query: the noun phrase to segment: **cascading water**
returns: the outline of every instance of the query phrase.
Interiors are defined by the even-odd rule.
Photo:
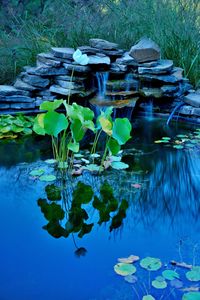
[[[167,125],[169,125],[171,120],[172,120],[172,119],[174,115],[185,103],[183,102],[179,102],[181,103],[178,103],[172,111],[167,121]]]
[[[145,118],[149,121],[152,121],[153,119],[153,100],[149,99],[149,102],[145,104],[144,109],[145,114]]]
[[[97,72],[96,75],[98,87],[98,93],[97,95],[98,99],[103,100],[105,100],[106,86],[108,80],[109,74],[109,72]]]
[[[126,92],[129,92],[130,91],[131,83],[132,78],[133,80],[133,75],[130,73],[129,73],[125,76],[126,86]]]

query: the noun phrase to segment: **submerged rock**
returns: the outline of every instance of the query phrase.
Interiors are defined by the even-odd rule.
[[[155,42],[148,38],[142,38],[137,44],[132,47],[129,53],[130,56],[134,58],[136,62],[140,63],[141,62],[145,62],[152,61],[160,59],[160,49],[158,45]]]
[[[139,86],[139,81],[134,79],[126,80],[127,79],[123,80],[112,80],[107,82],[106,85],[107,90],[112,91],[129,90],[137,90]]]
[[[106,92],[105,96],[110,98],[114,98],[116,100],[120,100],[125,99],[132,98],[136,96],[138,96],[138,92],[134,91],[118,91],[116,92]]]
[[[111,106],[115,108],[131,107],[134,108],[139,97],[133,97],[135,98],[120,100],[100,100],[95,98],[91,100],[90,101],[91,104],[95,106],[103,107],[107,107]]]
[[[119,45],[115,43],[110,42],[106,40],[95,38],[89,40],[90,46],[96,48],[106,50],[113,50],[118,49]]]
[[[192,93],[188,94],[188,95],[184,97],[183,101],[188,104],[189,104],[194,107],[198,107],[196,108],[200,107],[200,93]]]
[[[139,90],[140,95],[144,97],[148,97],[161,98],[163,95],[163,93],[161,89],[159,88],[147,88],[143,87],[145,88]]]
[[[141,74],[164,74],[168,73],[172,70],[173,66],[173,61],[171,60],[159,60],[156,66],[148,67],[139,67],[138,69],[138,73]]]
[[[65,58],[73,60],[71,59],[73,59],[73,55],[75,51],[75,49],[73,48],[57,48],[53,47],[52,49],[51,47],[51,51],[54,56],[60,58]]]

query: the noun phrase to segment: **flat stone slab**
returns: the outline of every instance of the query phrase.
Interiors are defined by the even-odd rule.
[[[188,94],[188,95],[184,97],[183,101],[188,104],[194,107],[195,107],[199,108],[200,106],[200,93],[192,93]]]
[[[33,103],[16,103],[10,104],[10,108],[13,109],[19,110],[24,109],[32,109],[36,107],[35,102],[31,102]]]
[[[116,73],[120,73],[118,74],[124,73],[126,72],[128,68],[127,69],[127,65],[118,64],[116,63],[112,63],[110,69],[111,72]]]
[[[46,66],[56,67],[60,67],[61,65],[61,61],[60,61],[54,57],[52,53],[41,53],[37,55],[37,66],[38,64],[38,63],[42,63],[48,65]]]
[[[53,77],[56,79],[54,80],[70,81],[73,80],[73,82],[80,83],[84,83],[87,79],[87,77],[81,77],[73,76],[73,79],[71,76],[67,75],[62,75],[64,76],[60,75],[62,76],[57,76]]]
[[[139,63],[144,62],[152,61],[160,59],[160,49],[158,45],[155,42],[148,38],[142,38],[137,44],[132,47],[129,53],[129,55],[135,59],[135,61]]]
[[[136,67],[138,66],[138,62],[136,62],[134,58],[130,56],[128,52],[125,52],[123,56],[122,57],[117,59],[116,62],[117,64],[124,65],[134,66]]]
[[[34,86],[38,88],[46,88],[50,83],[49,79],[40,77],[40,76],[33,75],[27,74],[25,74],[22,76],[22,80],[26,83],[30,85]]]
[[[121,57],[124,53],[125,51],[123,49],[111,50],[106,50],[102,49],[101,52],[102,53],[106,55],[107,56],[111,57],[112,59],[116,58],[114,59]]]
[[[89,63],[87,64],[94,65],[110,65],[111,61],[110,62],[110,57],[103,55],[90,55],[89,57],[88,55],[89,61]]]
[[[163,95],[168,96],[173,96],[177,91],[178,93],[179,87],[180,86],[169,85],[165,85],[161,87],[161,92],[162,90]]]
[[[115,43],[110,42],[106,40],[95,38],[94,39],[90,39],[89,42],[89,43],[91,47],[105,50],[115,50],[119,48],[119,45]]]
[[[80,91],[67,89],[59,86],[57,85],[52,85],[50,88],[50,92],[60,95],[68,96],[71,95],[79,95],[80,93]]]
[[[31,103],[36,99],[34,98],[29,97],[25,96],[17,95],[14,95],[10,96],[6,96],[1,99],[0,98],[0,102],[18,103]]]
[[[85,89],[84,84],[78,83],[72,81],[68,81],[58,80],[59,79],[55,80],[56,85],[57,85],[66,89],[84,90]]]
[[[4,96],[20,95],[24,95],[24,91],[16,89],[15,87],[7,85],[0,85],[0,98]]]
[[[140,95],[147,98],[149,97],[160,98],[163,96],[163,93],[161,89],[159,88],[147,88],[143,87],[145,88],[139,90]]]
[[[98,53],[99,53],[99,49],[93,47],[87,46],[81,46],[77,48],[83,53],[81,54],[94,55]]]
[[[173,66],[173,61],[171,60],[159,60],[156,66],[150,67],[139,67],[138,69],[138,73],[141,74],[166,74],[170,72],[172,70]]]
[[[117,100],[100,100],[97,98],[93,98],[95,99],[90,100],[90,103],[95,106],[103,107],[107,107],[111,106],[117,108],[130,107],[134,108],[139,97],[136,97],[131,99]]]
[[[67,71],[71,71],[73,70],[74,72],[81,73],[89,73],[87,72],[91,71],[90,67],[86,65],[85,67],[85,65],[69,64],[64,63],[64,65],[63,63],[64,67]]]
[[[51,48],[51,50],[52,54],[56,57],[61,58],[73,59],[73,55],[75,51],[75,49],[73,48],[56,48],[55,47]]]
[[[26,72],[31,75],[44,76],[44,77],[60,75],[68,75],[68,73],[64,67],[60,68],[53,67],[47,66],[42,66],[38,67],[29,67],[25,68]]]
[[[32,92],[37,90],[37,87],[31,85],[25,82],[18,78],[14,84],[14,86],[15,88],[24,90]]]
[[[138,96],[138,92],[136,91],[119,91],[117,92],[106,92],[105,96],[107,97],[114,98],[116,100],[120,100],[125,99],[132,98],[136,96]]]
[[[125,79],[123,80],[112,80],[107,82],[106,85],[106,89],[110,91],[119,91],[124,90],[122,91],[133,90],[137,90],[139,86],[139,81],[134,79],[127,80]]]
[[[142,80],[140,81],[155,82],[159,82],[175,84],[183,79],[183,69],[181,68],[177,68],[177,67],[173,69],[170,75],[161,75],[147,74],[143,74],[139,75],[139,78]]]

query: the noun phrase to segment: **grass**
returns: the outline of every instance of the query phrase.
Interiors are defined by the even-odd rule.
[[[9,31],[5,26],[0,32],[0,83],[12,82],[18,72],[20,72],[23,66],[35,63],[36,55],[40,52],[49,50],[51,46],[70,46],[74,47],[81,45],[88,44],[88,40],[93,37],[105,38],[111,41],[119,43],[121,47],[128,49],[143,36],[149,36],[158,43],[161,48],[162,53],[162,57],[173,59],[176,65],[184,68],[185,74],[197,88],[200,84],[200,5],[198,0],[102,0],[90,1],[79,0],[69,1],[58,0],[51,2],[46,1],[43,10],[32,14],[30,9],[27,13],[15,16],[10,15],[10,26]]]

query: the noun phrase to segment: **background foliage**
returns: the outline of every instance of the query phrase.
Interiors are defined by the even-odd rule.
[[[185,73],[196,86],[200,86],[200,4],[199,0],[97,0],[57,0],[53,1],[47,0],[1,0],[0,15],[0,83],[12,82],[17,74],[24,65],[34,64],[37,53],[48,50],[52,46],[74,46],[88,44],[89,38],[95,37],[104,38],[119,43],[121,47],[128,49],[142,36],[147,36],[152,38],[160,45],[163,57],[173,59],[175,64],[184,68]]]

